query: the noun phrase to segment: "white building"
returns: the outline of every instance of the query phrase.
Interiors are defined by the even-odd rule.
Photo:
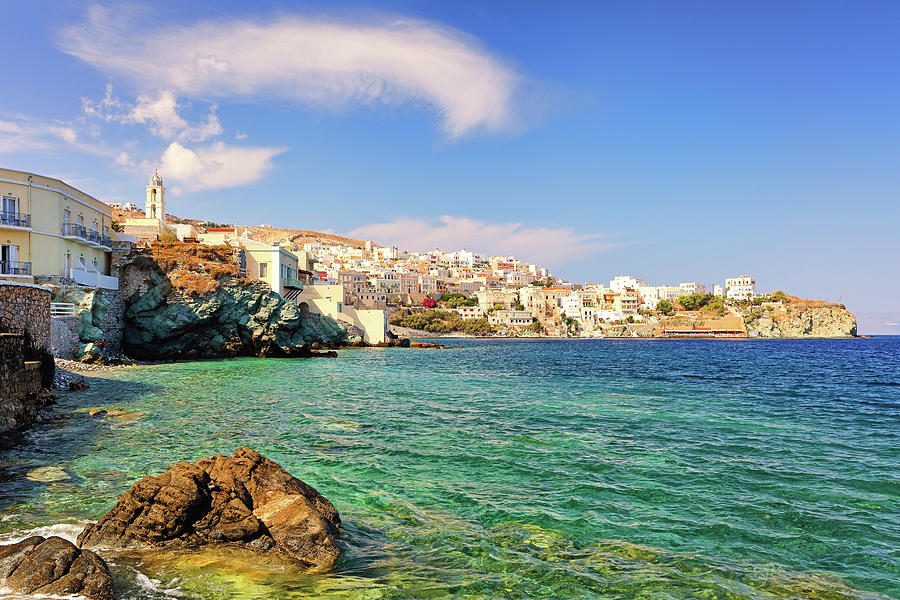
[[[559,307],[559,311],[561,315],[581,320],[582,316],[582,299],[578,295],[572,294],[574,295],[565,296],[558,298]]]
[[[620,292],[624,291],[626,288],[637,289],[646,285],[644,280],[635,278],[631,276],[621,275],[611,280],[609,288],[615,291]]]
[[[686,295],[695,294],[699,294],[701,295],[706,293],[706,289],[705,284],[693,282],[687,283],[681,283],[680,286],[682,293]]]
[[[492,326],[505,327],[522,327],[530,325],[533,321],[532,313],[528,311],[504,310],[498,310],[489,316],[489,322]]]
[[[738,276],[740,277],[726,279],[725,285],[726,293],[726,298],[734,300],[752,300],[755,296],[755,279],[749,277],[745,275]]]
[[[723,287],[719,285],[715,284],[713,288],[713,292],[714,296],[720,297],[724,296],[723,291]]]
[[[485,314],[483,309],[479,306],[461,306],[452,310],[458,313],[461,320],[466,320],[482,318]]]
[[[528,285],[533,279],[532,276],[526,273],[515,271],[506,273],[505,278],[506,284],[513,287]]]

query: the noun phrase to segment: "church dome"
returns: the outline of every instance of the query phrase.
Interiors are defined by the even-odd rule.
[[[163,186],[163,181],[156,170],[154,170],[154,174],[150,176],[149,181],[150,186]]]

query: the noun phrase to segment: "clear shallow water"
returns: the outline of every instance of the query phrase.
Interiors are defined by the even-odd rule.
[[[57,407],[58,419],[0,443],[0,540],[19,538],[38,526],[74,536],[83,522],[101,516],[137,477],[161,472],[171,463],[252,446],[317,488],[338,506],[346,528],[345,551],[335,573],[312,576],[243,562],[238,570],[218,568],[236,561],[230,556],[113,557],[115,575],[129,598],[867,598],[900,597],[900,337],[862,340],[788,341],[466,341],[456,350],[347,349],[338,360],[237,360],[169,365],[118,372],[83,392],[64,395]],[[85,412],[92,407],[123,408],[135,417],[95,419]]]

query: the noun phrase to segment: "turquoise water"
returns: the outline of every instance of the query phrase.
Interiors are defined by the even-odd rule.
[[[118,582],[127,598],[867,598],[900,597],[900,337],[859,340],[789,341],[461,341],[465,348],[448,350],[358,349],[342,351],[339,359],[291,360],[247,359],[167,365],[120,371],[96,381],[88,392],[64,394],[55,410],[59,418],[0,443],[0,538],[9,540],[32,531],[78,533],[82,522],[100,517],[139,476],[159,473],[173,462],[232,452],[243,444],[256,448],[326,495],[339,508],[346,528],[343,557],[334,573],[313,576],[255,564],[227,567],[230,557],[111,557]],[[92,407],[121,408],[133,415],[99,419],[86,414]]]

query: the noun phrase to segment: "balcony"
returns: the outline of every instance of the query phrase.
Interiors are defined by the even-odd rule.
[[[93,230],[89,230],[82,225],[74,223],[63,223],[61,227],[61,232],[64,237],[72,239],[82,240],[94,246],[101,246],[111,248],[111,238]]]
[[[31,276],[31,262],[4,261],[0,261],[0,275],[25,276]]]
[[[283,280],[283,286],[286,288],[292,288],[296,289],[301,290],[303,289],[304,285],[302,281],[298,279],[292,279],[288,278]]]
[[[0,212],[0,227],[6,227],[29,228],[31,227],[31,214],[8,212]]]

